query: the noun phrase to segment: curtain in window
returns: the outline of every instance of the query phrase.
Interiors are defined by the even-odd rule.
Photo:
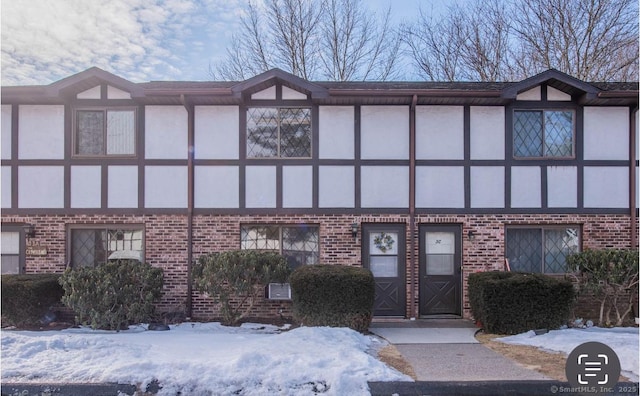
[[[107,154],[114,155],[134,154],[135,148],[135,116],[134,111],[128,110],[120,110],[116,111],[110,110],[107,113]]]

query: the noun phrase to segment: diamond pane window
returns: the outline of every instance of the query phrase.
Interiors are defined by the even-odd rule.
[[[577,229],[573,228],[566,229],[550,229],[545,231],[545,252],[544,273],[567,273],[566,260],[566,256],[579,252],[579,242]]]
[[[547,157],[564,158],[573,156],[573,132],[574,128],[572,111],[514,111],[513,138],[513,143],[514,156],[520,158],[535,157]]]
[[[252,158],[311,158],[311,110],[307,108],[248,108],[247,113],[247,157]]]
[[[560,227],[549,227],[547,228],[508,228],[506,235],[506,254],[512,271],[540,273],[567,273],[566,259],[568,255],[579,252],[579,229],[575,227],[564,228]]]
[[[94,267],[106,263],[107,260],[122,259],[131,259],[143,261],[143,229],[99,228],[101,229],[71,229],[71,266],[75,268],[86,267]]]
[[[79,109],[75,113],[74,155],[91,156],[122,155],[135,155],[135,144],[136,118],[134,109],[102,109]]]
[[[546,157],[569,157],[573,155],[573,113],[570,111],[545,111],[545,117],[544,128],[545,148],[544,152]]]
[[[319,260],[319,231],[317,226],[270,226],[243,226],[241,229],[241,249],[257,250],[278,252],[286,257],[291,268],[293,268],[303,265],[318,264]]]

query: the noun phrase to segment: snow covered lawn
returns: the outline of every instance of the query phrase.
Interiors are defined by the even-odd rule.
[[[639,382],[639,329],[631,327],[607,329],[603,328],[593,327],[592,328],[580,329],[575,328],[571,329],[553,330],[548,333],[537,336],[531,331],[517,335],[494,339],[497,341],[509,344],[527,345],[534,346],[547,351],[562,352],[569,355],[572,350],[579,345],[586,342],[596,341],[607,345],[615,351],[620,360],[622,374],[635,382]]]
[[[122,332],[94,331],[87,328],[37,332],[4,330],[0,332],[2,357],[1,382],[82,383],[115,382],[125,384],[140,384],[142,388],[156,379],[162,388],[159,394],[175,395],[178,391],[184,394],[302,395],[322,393],[328,395],[369,395],[367,381],[412,381],[408,377],[389,367],[375,358],[376,350],[385,345],[375,336],[366,336],[346,328],[304,327],[282,332],[275,325],[245,324],[240,327],[226,327],[216,323],[184,323],[170,327],[171,331],[148,331],[145,326],[138,326]]]

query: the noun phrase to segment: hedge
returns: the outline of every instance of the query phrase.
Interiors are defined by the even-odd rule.
[[[155,309],[154,303],[160,300],[163,284],[163,270],[135,260],[114,260],[98,266],[66,270],[60,279],[65,294],[62,299],[63,303],[75,311],[77,322],[85,324],[90,324],[92,328],[116,330],[126,329],[129,324],[149,322],[154,319]]]
[[[60,302],[63,295],[63,290],[59,283],[60,274],[18,274],[14,275],[1,275],[1,312],[4,324],[19,326],[39,324],[40,321],[50,308]]]
[[[253,307],[259,297],[264,296],[265,287],[272,282],[282,283],[286,281],[290,273],[285,256],[272,252],[264,252],[252,250],[236,250],[201,255],[193,268],[193,277],[195,286],[199,291],[207,293],[215,302],[220,304],[223,325],[236,325],[243,319],[250,315]]]
[[[300,267],[293,272],[290,278],[293,304],[292,308],[294,319],[308,326],[319,326],[348,327],[360,332],[366,332],[371,322],[375,291],[375,282],[372,273],[367,269],[360,267],[333,265],[314,265]]]
[[[486,332],[500,334],[516,334],[535,329],[555,329],[566,323],[569,319],[572,305],[576,295],[573,285],[570,281],[541,274],[506,272],[486,272],[470,274],[468,282],[470,306],[475,319],[481,323]]]

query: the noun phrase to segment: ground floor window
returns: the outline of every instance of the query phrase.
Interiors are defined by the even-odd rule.
[[[143,236],[144,232],[142,227],[133,227],[105,226],[104,227],[88,228],[72,228],[70,231],[70,262],[71,266],[76,268],[83,267],[94,267],[103,264],[108,260],[115,259],[132,259],[143,261]]]
[[[20,274],[20,232],[15,232],[1,231],[1,243],[0,247],[1,251],[1,274]]]
[[[261,225],[249,225],[241,227],[241,249],[245,250],[275,251],[286,257],[290,266],[294,268],[302,265],[319,264],[319,231],[318,226],[296,225],[291,226]]]
[[[566,227],[506,227],[506,256],[512,271],[555,274],[567,273],[566,257],[580,251],[580,228],[576,226],[568,226]]]

